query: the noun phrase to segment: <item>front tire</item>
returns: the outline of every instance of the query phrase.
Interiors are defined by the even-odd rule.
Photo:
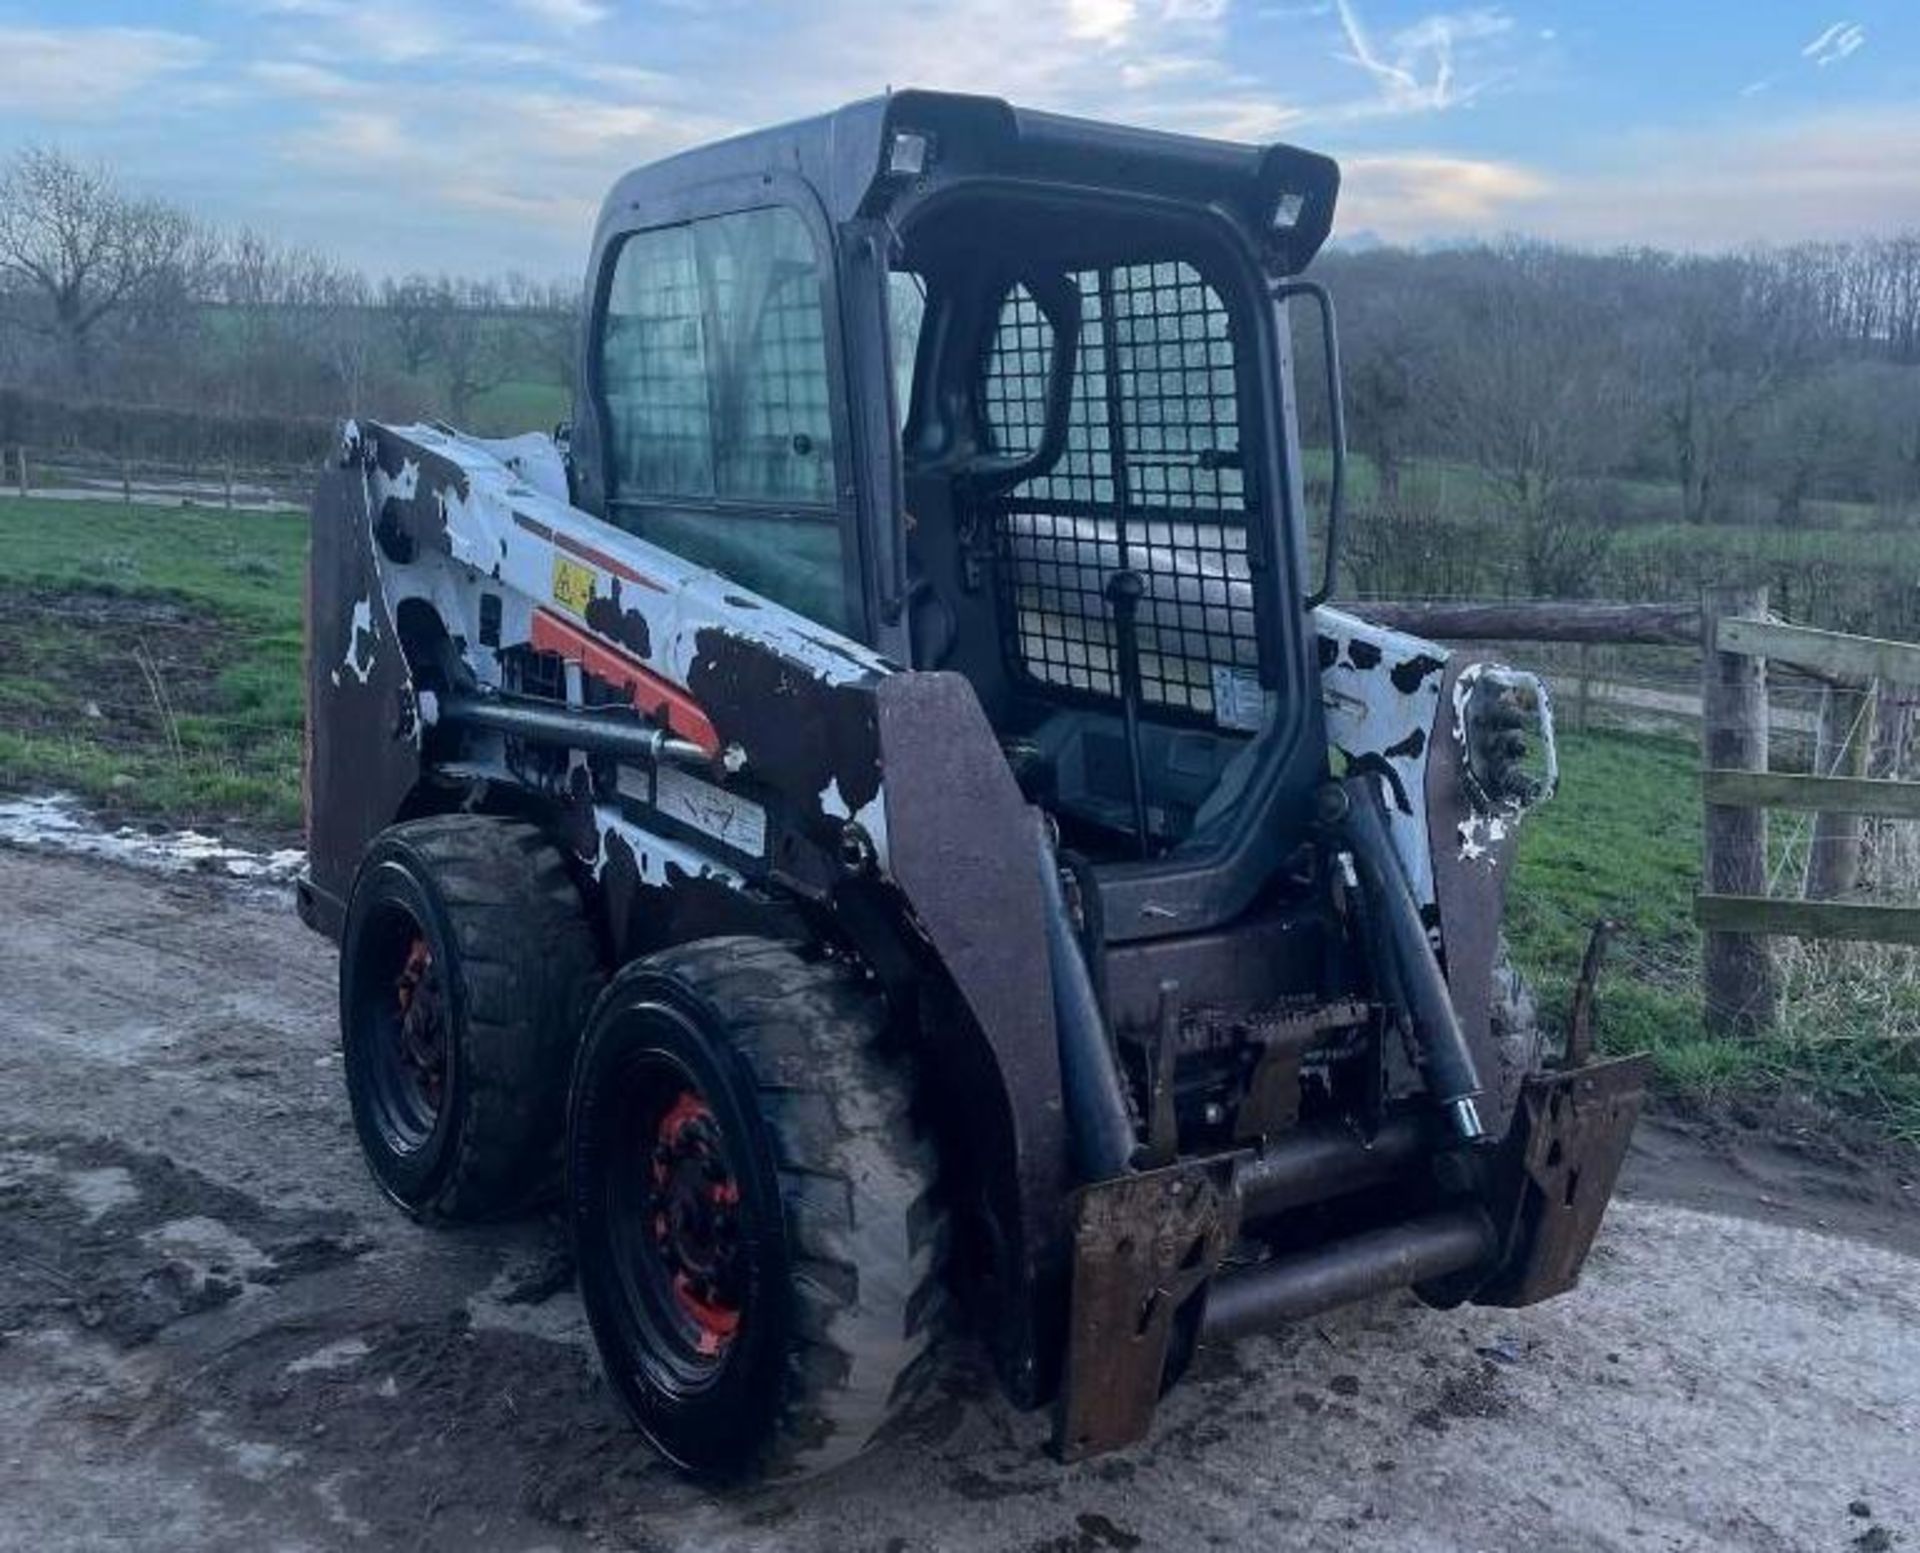
[[[822,1472],[857,1455],[924,1380],[938,1310],[946,1228],[932,1196],[933,1153],[910,1121],[911,1083],[902,1061],[883,1052],[884,1006],[851,969],[760,939],[722,937],[679,946],[635,963],[614,978],[597,1005],[576,1064],[568,1131],[568,1197],[582,1297],[609,1380],[644,1434],[672,1462],[704,1478],[795,1477]]]
[[[573,1049],[601,980],[597,947],[578,893],[558,852],[533,825],[474,815],[448,815],[396,824],[374,840],[357,871],[341,939],[340,1000],[344,1068],[355,1126],[368,1167],[383,1192],[410,1215],[433,1221],[474,1221],[513,1213],[552,1187],[556,1177]]]

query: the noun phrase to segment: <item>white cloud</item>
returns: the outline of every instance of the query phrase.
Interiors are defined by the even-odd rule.
[[[1095,42],[1107,47],[1116,47],[1127,42],[1136,20],[1136,6],[1133,0],[1066,0],[1066,32],[1072,39]]]
[[[404,121],[395,113],[370,109],[348,109],[329,112],[314,124],[286,138],[284,148],[291,159],[312,168],[360,177],[364,160],[403,162],[416,159],[421,148],[410,134]]]
[[[230,0],[248,12],[279,24],[274,33],[288,52],[298,52],[323,64],[337,65],[342,61],[388,65],[403,64],[436,55],[447,56],[464,35],[457,7],[442,9],[432,0],[381,0],[377,5],[364,0]]]
[[[278,94],[307,100],[336,101],[356,95],[363,90],[361,84],[337,71],[310,62],[295,60],[260,60],[248,65],[247,74],[250,79]]]
[[[1352,0],[1336,0],[1336,9],[1346,49],[1335,57],[1360,68],[1372,79],[1377,93],[1372,101],[1348,106],[1339,116],[1350,117],[1444,111],[1470,101],[1500,77],[1490,72],[1463,84],[1456,72],[1457,55],[1473,46],[1504,37],[1513,31],[1512,20],[1499,10],[1485,9],[1429,14],[1394,32],[1383,46],[1375,42]]]
[[[1866,40],[1865,29],[1857,23],[1843,21],[1833,23],[1804,47],[1800,53],[1816,65],[1822,67],[1844,60],[1863,46]]]
[[[1708,131],[1650,131],[1621,142],[1609,163],[1593,166],[1584,176],[1560,175],[1548,195],[1515,209],[1515,226],[1544,235],[1588,244],[1641,244],[1696,249],[1735,247],[1754,242],[1844,238],[1920,227],[1920,111],[1918,104],[1820,114]]]
[[[1336,218],[1341,231],[1370,231],[1390,240],[1413,240],[1494,233],[1510,226],[1513,212],[1550,193],[1551,185],[1540,173],[1515,163],[1417,151],[1342,158],[1342,190]]]
[[[612,14],[609,6],[597,0],[513,0],[518,9],[533,19],[556,29],[569,32],[581,30],[604,21]]]
[[[206,43],[187,34],[151,29],[116,27],[47,28],[0,27],[0,110],[80,117],[115,111],[127,99],[204,64],[212,52]]]

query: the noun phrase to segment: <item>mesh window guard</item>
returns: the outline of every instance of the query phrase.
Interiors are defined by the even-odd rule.
[[[1117,569],[1133,568],[1147,583],[1138,618],[1143,701],[1174,716],[1229,720],[1222,692],[1234,702],[1234,724],[1259,667],[1253,584],[1248,558],[1249,503],[1241,465],[1234,355],[1228,316],[1218,295],[1189,264],[1154,263],[1078,273],[1082,318],[1066,444],[1056,465],[995,501],[990,511],[1008,656],[1015,669],[1041,684],[1102,697],[1120,694],[1105,584]],[[986,359],[982,401],[998,447],[1014,454],[1037,445],[1044,413],[1050,331],[1032,298],[1016,287],[1004,301],[995,342]]]

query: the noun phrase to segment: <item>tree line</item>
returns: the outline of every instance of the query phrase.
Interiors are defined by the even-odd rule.
[[[1920,233],[1710,255],[1641,250],[1595,253],[1524,241],[1433,249],[1332,249],[1315,266],[1340,301],[1349,437],[1358,458],[1356,546],[1399,559],[1469,542],[1502,545],[1531,592],[1576,592],[1621,525],[1665,520],[1687,525],[1828,522],[1818,503],[1845,503],[1890,522],[1920,514]],[[106,171],[45,148],[26,148],[0,169],[0,386],[14,402],[163,407],[175,413],[325,422],[339,415],[442,416],[489,431],[526,429],[533,407],[560,413],[574,379],[581,289],[570,282],[416,274],[386,281],[251,231],[219,232],[171,203],[130,194]],[[1303,389],[1320,381],[1312,329],[1299,329]],[[1307,443],[1325,445],[1324,411],[1307,391]],[[489,406],[489,395],[510,383],[532,391]]]
[[[578,286],[515,274],[490,279],[420,274],[376,282],[350,266],[249,230],[220,232],[170,202],[132,195],[107,171],[42,147],[18,152],[0,173],[0,387],[64,402],[184,407],[225,416],[333,417],[378,407],[384,414],[469,417],[486,394],[511,382],[570,387],[578,329]]]
[[[1574,591],[1619,525],[1667,520],[1689,525],[1827,523],[1814,503],[1851,503],[1869,519],[1906,520],[1920,512],[1920,233],[1700,256],[1645,250],[1593,254],[1525,240],[1418,252],[1392,248],[1328,254],[1318,267],[1340,301],[1349,438],[1372,480],[1361,503],[1379,512],[1383,546],[1403,543],[1394,521],[1455,516],[1419,510],[1433,499],[1413,490],[1408,471],[1444,462],[1470,473],[1467,499],[1503,522],[1504,542],[1518,548],[1527,586],[1542,594]]]

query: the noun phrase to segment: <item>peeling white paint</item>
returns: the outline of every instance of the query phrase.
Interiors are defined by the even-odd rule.
[[[1322,667],[1323,710],[1329,739],[1353,767],[1372,768],[1382,790],[1388,837],[1409,879],[1417,904],[1432,908],[1437,898],[1425,795],[1431,740],[1439,728],[1442,686],[1450,654],[1437,644],[1323,606],[1313,613],[1317,633],[1333,645],[1332,659]],[[1393,671],[1425,660],[1432,665],[1408,691],[1396,685]]]
[[[744,888],[746,881],[739,873],[714,862],[710,855],[696,847],[657,834],[637,824],[609,805],[595,806],[598,836],[597,851],[591,865],[592,876],[599,883],[610,860],[609,841],[617,835],[632,853],[642,885],[666,888],[686,878],[710,878],[734,888]]]
[[[378,639],[374,629],[370,598],[363,598],[354,604],[348,633],[349,639],[342,667],[354,674],[362,685],[368,682],[375,660],[374,647]],[[363,634],[368,642],[364,663],[360,651]],[[336,672],[335,684],[339,683]]]
[[[1516,809],[1511,815],[1500,813],[1486,814],[1474,813],[1461,820],[1456,827],[1459,840],[1459,859],[1463,862],[1484,862],[1489,869],[1497,865],[1498,849],[1511,833],[1511,824],[1517,824],[1518,814]]]
[[[856,810],[850,807],[840,788],[837,777],[830,780],[828,786],[818,795],[821,812],[826,816],[847,821],[859,826],[873,844],[877,866],[885,873],[888,859],[888,839],[883,791],[877,794]]]

